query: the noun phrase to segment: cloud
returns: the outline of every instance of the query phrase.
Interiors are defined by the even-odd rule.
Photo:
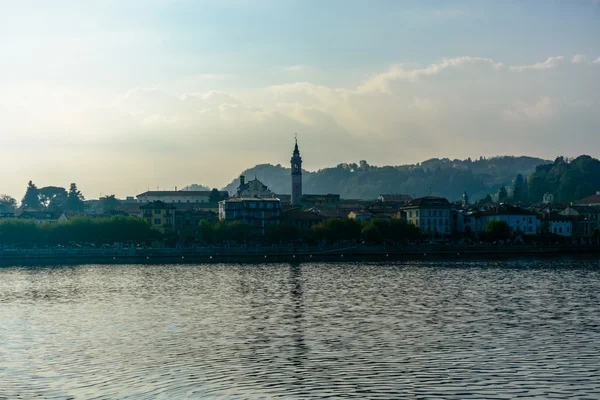
[[[509,120],[515,121],[530,120],[544,120],[555,117],[559,104],[558,100],[548,97],[540,97],[539,100],[534,103],[517,102],[512,108],[504,112],[504,116]]]
[[[475,154],[484,155],[513,154],[517,142],[519,152],[550,157],[569,151],[569,155],[600,145],[597,133],[600,123],[594,105],[600,104],[600,70],[587,63],[577,66],[566,62],[552,74],[541,73],[563,59],[553,56],[540,67],[527,67],[530,73],[541,72],[534,77],[521,73],[526,66],[512,67],[486,57],[450,57],[425,66],[397,64],[355,84],[341,87],[314,83],[303,76],[303,81],[253,88],[208,91],[180,90],[140,86],[106,98],[95,93],[82,94],[66,88],[34,86],[11,100],[6,91],[0,92],[0,135],[4,140],[0,149],[0,158],[8,165],[17,165],[25,157],[37,159],[38,164],[56,165],[70,173],[68,180],[90,182],[101,191],[125,195],[148,185],[165,187],[199,182],[219,187],[248,166],[264,162],[287,163],[294,132],[299,134],[307,169],[316,169],[337,163],[366,159],[375,164],[404,164],[434,157],[464,157]],[[15,180],[49,184],[60,171],[49,169],[44,171],[16,170]],[[109,173],[121,178],[117,181],[105,178],[106,172],[96,165],[109,165]],[[67,156],[70,149],[76,149],[77,160]],[[83,162],[86,168],[79,168],[77,162]],[[33,145],[40,150],[30,151]]]
[[[576,54],[578,55],[574,55],[571,60],[571,63],[575,64],[579,64],[585,62],[586,60],[586,56],[581,54]]]
[[[549,57],[546,61],[537,63],[532,65],[528,65],[514,66],[509,67],[511,71],[519,72],[523,72],[531,70],[543,70],[548,69],[555,68],[564,60],[564,56],[557,56],[555,57]]]
[[[488,58],[463,56],[461,57],[449,58],[443,59],[441,63],[431,64],[424,68],[409,69],[402,65],[397,65],[393,66],[386,72],[375,75],[358,88],[358,92],[366,93],[373,92],[389,92],[389,83],[393,81],[400,80],[414,81],[422,77],[438,74],[447,69],[454,68],[460,68],[469,64],[475,64],[488,65],[495,69],[499,69],[503,67],[503,63],[497,63]]]
[[[283,71],[289,73],[299,74],[304,73],[313,73],[317,71],[317,68],[307,65],[289,65],[291,66],[286,66],[282,68]]]
[[[598,57],[594,62],[593,60],[593,64],[600,64],[600,57]]]

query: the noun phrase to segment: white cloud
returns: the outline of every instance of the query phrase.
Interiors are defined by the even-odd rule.
[[[414,81],[422,77],[438,74],[446,69],[455,68],[460,68],[468,64],[476,64],[489,65],[495,69],[499,69],[503,67],[503,63],[497,63],[488,58],[463,56],[461,57],[449,58],[443,59],[442,63],[432,64],[424,68],[408,69],[401,65],[397,65],[393,66],[386,72],[375,75],[358,88],[358,91],[363,93],[374,92],[389,92],[389,83],[392,81],[401,80]]]
[[[110,98],[57,87],[33,87],[13,98],[6,91],[0,92],[0,136],[4,139],[0,148],[0,158],[8,165],[18,165],[20,159],[34,157],[38,164],[57,165],[69,172],[68,181],[88,182],[100,191],[124,195],[146,187],[183,185],[196,182],[217,186],[224,184],[246,167],[263,162],[287,163],[294,131],[299,133],[307,168],[316,169],[341,162],[365,159],[378,164],[401,164],[436,157],[465,157],[470,154],[490,155],[515,152],[515,142],[520,152],[551,157],[570,149],[572,153],[600,146],[600,139],[595,134],[600,126],[593,104],[600,104],[600,69],[585,63],[579,67],[566,63],[553,74],[540,73],[534,80],[529,74],[521,74],[524,68],[532,73],[556,66],[563,58],[551,57],[540,67],[525,66],[511,67],[487,58],[456,56],[422,67],[399,64],[354,85],[335,87],[304,81],[253,89],[209,91],[167,91],[157,87],[137,87]],[[62,172],[55,170],[17,170],[11,172],[19,183],[32,179],[39,184],[52,184],[51,179]],[[107,179],[105,171],[96,167],[110,164],[110,173],[121,178],[117,181]],[[71,159],[67,153],[74,148],[79,158]],[[26,153],[33,144],[41,149],[31,154]],[[76,161],[89,166],[80,169]]]
[[[291,66],[286,66],[282,68],[283,71],[289,73],[299,74],[308,73],[313,73],[317,71],[318,70],[314,67],[307,65],[289,65]]]
[[[549,57],[545,62],[539,62],[535,64],[531,65],[511,66],[509,70],[517,72],[522,72],[530,70],[543,70],[548,69],[555,68],[564,60],[564,56],[557,56],[555,57]]]
[[[594,62],[593,60],[593,64],[600,64],[600,57],[598,57]]]
[[[556,115],[559,104],[558,100],[548,97],[542,97],[534,103],[517,102],[511,109],[505,111],[504,115],[507,119],[515,121],[528,120],[545,120],[553,117]]]
[[[585,62],[586,60],[586,56],[581,54],[576,54],[578,55],[574,55],[571,60],[571,63],[575,64],[579,64]]]

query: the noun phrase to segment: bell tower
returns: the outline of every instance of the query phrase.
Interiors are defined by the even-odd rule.
[[[302,159],[298,147],[297,138],[296,136],[295,146],[291,160],[291,183],[292,187],[291,194],[291,202],[293,206],[300,206],[302,201]]]

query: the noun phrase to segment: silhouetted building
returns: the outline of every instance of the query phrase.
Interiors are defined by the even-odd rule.
[[[300,206],[302,202],[302,159],[298,148],[297,139],[296,141],[294,151],[291,160],[291,183],[292,189],[291,200],[292,206]]]

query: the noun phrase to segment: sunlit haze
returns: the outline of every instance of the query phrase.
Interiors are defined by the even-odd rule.
[[[559,155],[600,154],[600,1],[470,1],[449,3],[441,1],[182,1],[171,0],[34,1],[4,1],[0,15],[0,158],[2,169],[0,191],[21,199],[29,179],[41,187],[51,185],[67,187],[74,181],[88,199],[115,192],[120,198],[150,189],[182,187],[194,183],[221,188],[243,170],[261,163],[288,164],[297,132],[306,170],[312,170],[363,159],[375,165],[416,163],[432,157],[460,158],[499,155],[528,155],[552,159]]]

